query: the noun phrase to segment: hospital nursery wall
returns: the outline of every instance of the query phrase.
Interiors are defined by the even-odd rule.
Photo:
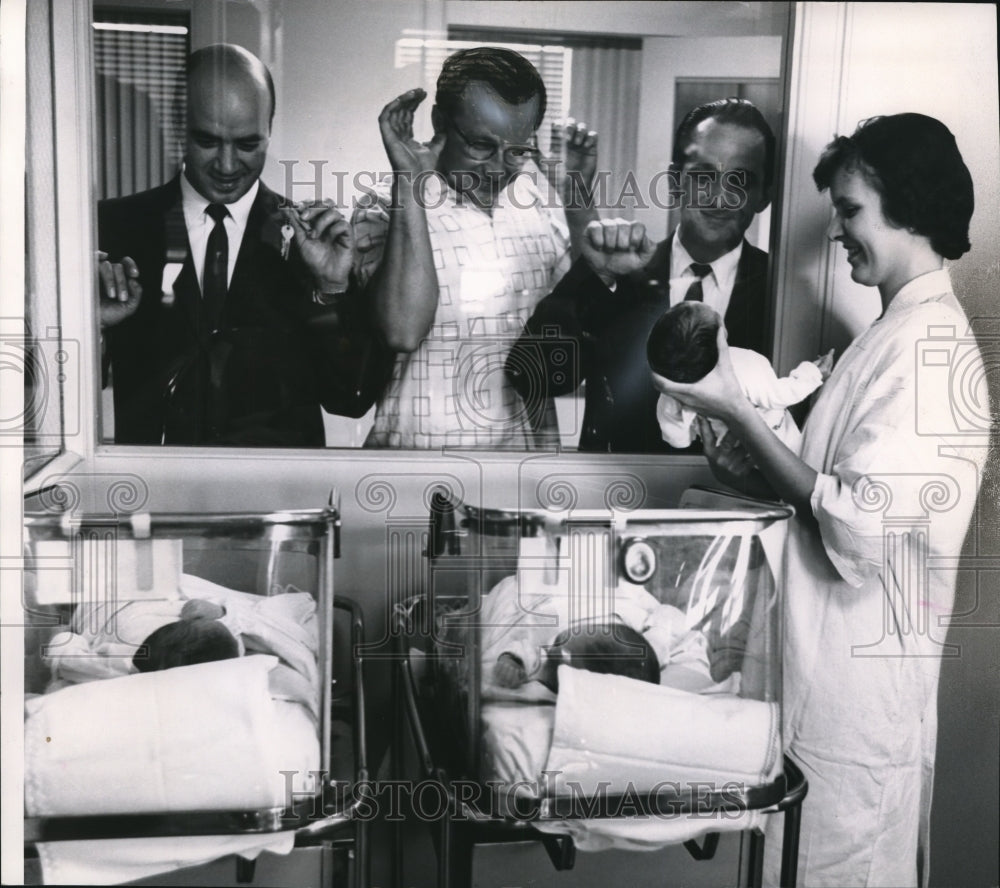
[[[979,318],[982,342],[997,334],[997,294],[1000,281],[1000,192],[995,9],[957,17],[935,5],[909,7],[903,15],[895,4],[798,4],[790,62],[789,126],[784,148],[783,213],[778,246],[776,360],[783,370],[832,346],[839,350],[878,314],[877,296],[848,280],[843,261],[825,244],[826,198],[816,194],[809,175],[822,144],[867,116],[906,110],[922,111],[945,119],[958,138],[977,187],[977,212],[971,237],[975,249],[955,269],[954,280],[970,317]],[[336,590],[362,602],[373,648],[386,641],[388,606],[419,585],[419,526],[426,518],[429,491],[442,482],[465,500],[498,506],[669,507],[687,485],[712,481],[700,459],[564,454],[325,452],[268,453],[165,449],[154,454],[122,447],[97,447],[85,420],[79,438],[66,444],[84,457],[74,469],[49,471],[46,482],[66,481],[79,490],[81,508],[101,509],[111,486],[126,480],[147,509],[158,511],[271,510],[323,506],[333,488],[339,491],[343,519],[342,556],[336,566]],[[961,571],[956,612],[965,613],[963,628],[951,628],[949,641],[959,646],[960,656],[944,660],[931,881],[940,887],[997,885],[998,775],[1000,677],[997,650],[1000,537],[1000,485],[994,460],[987,472],[977,518],[968,540],[969,568]],[[370,706],[374,745],[384,744],[388,730],[387,664],[373,668]],[[992,398],[997,405],[997,380],[994,372]],[[83,316],[78,329],[91,329]],[[974,83],[977,99],[967,96]]]

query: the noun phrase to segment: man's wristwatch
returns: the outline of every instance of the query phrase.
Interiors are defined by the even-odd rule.
[[[354,280],[354,274],[352,270],[347,280],[343,285],[333,285],[326,288],[318,287],[314,287],[312,293],[312,302],[317,305],[326,306],[333,305],[339,297],[351,291]]]

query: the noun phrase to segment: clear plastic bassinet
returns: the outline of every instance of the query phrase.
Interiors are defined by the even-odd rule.
[[[72,839],[266,833],[294,830],[317,840],[350,818],[349,806],[332,806],[325,791],[343,763],[331,764],[341,705],[331,692],[334,651],[334,557],[338,555],[339,513],[332,508],[267,513],[39,514],[26,516],[25,681],[28,715],[25,727],[25,842]],[[139,673],[135,667],[149,647],[128,632],[143,631],[194,598],[220,605],[228,628],[239,639],[240,657]],[[356,724],[352,760],[364,762],[363,725]],[[89,729],[78,718],[81,707],[93,711]],[[64,728],[72,722],[79,728],[71,734]],[[338,655],[349,657],[349,644]]]
[[[425,601],[426,667],[419,692],[426,722],[434,722],[431,752],[450,775],[492,788],[502,815],[523,820],[612,816],[626,786],[641,813],[676,812],[761,809],[779,803],[788,788],[782,769],[781,710],[781,593],[777,575],[785,520],[793,514],[789,507],[691,488],[675,510],[557,512],[479,508],[438,496],[431,507],[429,591]],[[508,636],[520,636],[520,649],[549,642],[561,631],[585,633],[597,626],[620,622],[623,616],[656,642],[661,687],[559,666],[560,684],[555,700],[530,679],[511,695],[491,675]],[[608,792],[574,791],[583,784]],[[516,798],[504,789],[517,782]],[[549,741],[549,750],[531,750]]]

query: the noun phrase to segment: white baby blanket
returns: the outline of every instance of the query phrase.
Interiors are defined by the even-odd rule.
[[[587,799],[600,792],[640,792],[668,783],[699,796],[738,785],[746,789],[773,780],[780,772],[779,710],[777,705],[720,694],[697,694],[614,676],[561,667],[552,744],[545,767],[558,794],[570,793],[570,785]],[[570,834],[580,850],[626,849],[649,850],[699,837],[707,833],[745,830],[760,825],[761,811],[672,814],[667,807],[651,816],[536,823],[542,831]]]
[[[577,781],[585,791],[594,791],[600,781],[610,781],[612,789],[623,790],[630,785],[639,790],[648,790],[665,780],[722,786],[733,781],[749,788],[766,782],[780,763],[779,711],[777,705],[723,694],[697,694],[617,676],[600,674],[563,666],[559,668],[559,692],[551,747],[545,769],[557,774],[555,786],[564,788],[568,781]]]
[[[295,790],[311,785],[309,771],[319,768],[319,744],[314,723],[302,706],[272,699],[267,677],[278,661],[274,656],[258,655],[76,685],[26,701],[25,734],[25,805],[28,816],[55,816],[278,807],[287,803],[287,789],[282,770],[296,771]]]

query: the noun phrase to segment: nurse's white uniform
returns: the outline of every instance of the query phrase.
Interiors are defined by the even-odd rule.
[[[953,294],[946,270],[921,275],[902,288],[883,315],[846,350],[820,394],[804,429],[801,458],[819,473],[811,500],[816,523],[796,517],[790,529],[785,568],[784,712],[786,745],[810,783],[804,804],[799,863],[800,886],[916,886],[918,853],[923,854],[923,880],[928,872],[926,843],[936,739],[937,688],[946,627],[954,602],[955,572],[934,559],[959,555],[976,499],[982,456],[944,446],[943,434],[955,428],[946,399],[922,399],[917,343],[931,336],[965,336],[969,325]],[[767,880],[777,884],[782,817],[768,818]],[[964,363],[970,379],[983,379],[981,357],[974,347]],[[955,341],[945,338],[943,351]]]

